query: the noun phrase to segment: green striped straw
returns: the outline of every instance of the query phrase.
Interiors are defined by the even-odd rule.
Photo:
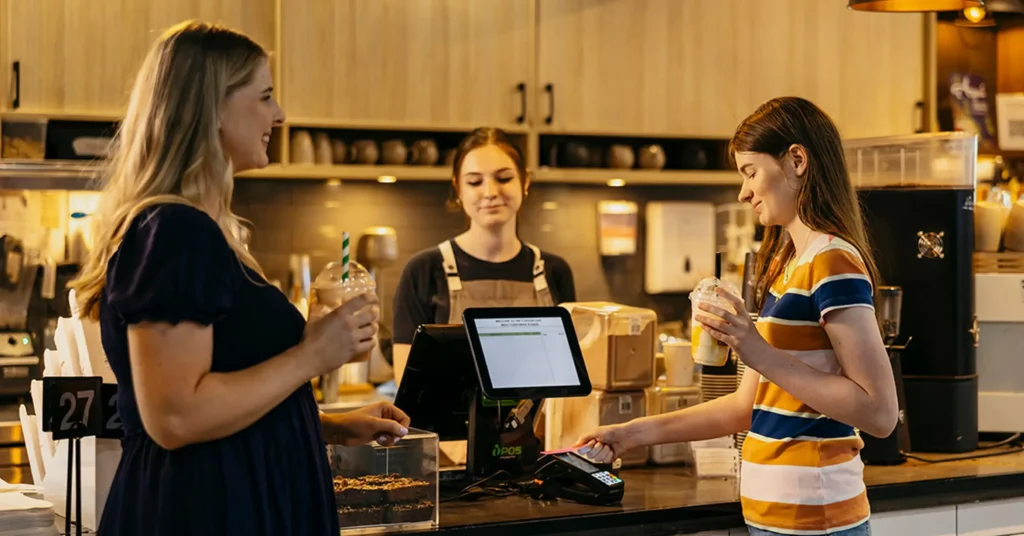
[[[348,281],[350,270],[350,263],[349,259],[350,257],[349,244],[350,238],[348,232],[343,232],[342,235],[342,282]]]

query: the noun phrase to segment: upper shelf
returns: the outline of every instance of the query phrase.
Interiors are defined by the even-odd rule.
[[[687,171],[663,170],[587,169],[557,168],[542,167],[535,175],[537,182],[577,184],[605,184],[616,179],[621,179],[619,186],[632,185],[684,185],[707,186],[740,186],[740,179],[736,171],[701,170]]]
[[[451,177],[450,167],[442,166],[399,166],[377,165],[325,165],[303,164],[272,164],[264,168],[240,173],[236,177],[243,178],[304,179],[377,180],[383,182],[393,182],[397,180],[437,181],[448,181]]]
[[[297,117],[286,119],[284,124],[291,128],[350,130],[405,131],[440,132],[468,133],[483,125],[472,123],[450,123],[446,122],[430,123],[420,123],[404,121],[382,121],[378,120],[370,121],[329,119],[325,118]],[[502,125],[495,125],[510,134],[527,134],[531,128],[524,124],[504,124]]]
[[[413,181],[428,181],[445,182],[451,179],[451,170],[444,166],[402,166],[346,165],[339,166],[271,164],[265,168],[237,174],[239,179],[358,180],[376,180],[380,182]],[[552,168],[546,167],[535,172],[535,181],[545,183],[580,184],[609,184],[610,180],[619,179],[614,186],[634,185],[677,185],[738,186],[740,182],[737,174],[732,171],[672,171]],[[26,181],[38,180],[41,186],[46,180],[77,181],[89,181],[97,178],[99,165],[86,161],[0,161],[0,179]]]
[[[644,170],[554,168],[545,167],[534,173],[536,182],[572,184],[597,184],[606,185],[610,180],[621,179],[619,186],[630,185],[691,185],[714,186],[737,186],[741,183],[735,171],[666,171]],[[396,180],[447,181],[451,179],[451,170],[444,166],[389,166],[361,165],[330,166],[322,165],[292,165],[272,164],[266,168],[238,174],[240,178],[318,179],[377,180],[385,176],[384,182],[394,182],[386,179],[392,177]]]

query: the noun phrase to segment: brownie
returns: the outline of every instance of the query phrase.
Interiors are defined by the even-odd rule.
[[[395,481],[386,488],[386,501],[389,503],[414,503],[423,501],[427,501],[433,498],[430,483],[422,480],[406,478]]]
[[[338,514],[339,524],[342,529],[346,528],[379,525],[385,523],[385,508],[381,506],[369,506],[357,507],[343,506],[338,509]]]
[[[349,506],[366,506],[383,504],[385,499],[385,492],[383,488],[378,485],[369,483],[362,479],[354,479],[341,477],[337,477],[333,480],[336,503],[338,507]]]
[[[423,522],[432,520],[434,512],[434,504],[430,501],[420,501],[420,502],[405,504],[393,504],[388,506],[385,516],[386,523],[410,523]]]
[[[387,475],[368,475],[357,478],[334,477],[334,486],[336,503],[339,507],[346,506],[350,507],[428,502],[433,499],[431,484],[426,481],[402,477],[397,474]]]

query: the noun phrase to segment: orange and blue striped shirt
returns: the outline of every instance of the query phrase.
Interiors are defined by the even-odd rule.
[[[863,442],[853,427],[822,415],[762,376],[755,397],[751,426],[742,449],[741,498],[745,519],[752,526],[779,533],[798,535],[827,534],[855,527],[868,520],[870,513],[863,477],[863,464],[859,455]],[[824,326],[826,313],[837,309],[857,306],[873,308],[873,291],[866,267],[858,251],[847,241],[827,235],[815,239],[797,261],[787,282],[780,277],[771,288],[757,323],[758,332],[775,348],[786,351],[813,368],[831,374],[842,374],[841,369]]]

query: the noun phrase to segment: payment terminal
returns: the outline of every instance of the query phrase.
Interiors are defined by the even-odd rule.
[[[534,477],[546,495],[591,505],[606,506],[620,503],[624,493],[624,481],[608,471],[601,469],[574,452],[568,451],[545,455],[538,462]]]

